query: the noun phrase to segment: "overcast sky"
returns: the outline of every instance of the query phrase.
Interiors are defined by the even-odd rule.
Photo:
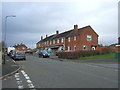
[[[118,0],[89,0],[91,1],[85,0],[81,0],[78,2],[3,2],[2,5],[2,15],[3,29],[4,31],[5,16],[10,15],[16,15],[16,17],[11,17],[7,18],[7,24],[6,41],[8,46],[14,45],[16,44],[23,43],[27,45],[27,46],[31,48],[35,48],[35,44],[39,41],[41,36],[43,36],[45,39],[46,33],[48,36],[56,33],[56,30],[59,30],[59,32],[63,32],[67,30],[73,29],[74,24],[78,24],[79,28],[89,25],[98,33],[99,37],[99,44],[108,45],[112,44],[117,43],[118,35]]]

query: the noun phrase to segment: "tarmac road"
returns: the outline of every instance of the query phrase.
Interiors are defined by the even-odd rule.
[[[15,61],[19,64],[22,65],[23,70],[6,80],[3,80],[3,88],[17,88],[21,89],[26,88],[118,88],[118,73],[117,64],[113,64],[116,65],[116,68],[106,67],[108,68],[104,67],[98,65],[86,63],[65,62],[64,62],[57,60],[53,60],[49,58],[39,58],[35,56],[27,56],[27,60],[25,61]],[[107,64],[106,65],[107,67]]]

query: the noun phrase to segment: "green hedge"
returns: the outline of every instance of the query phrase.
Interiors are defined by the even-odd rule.
[[[32,54],[34,53],[30,51],[26,51],[28,52],[25,52],[25,54]]]
[[[101,51],[99,50],[91,50],[87,51],[89,50],[84,51],[86,50],[82,51],[84,50],[79,51],[67,52],[62,52],[58,53],[58,58],[69,59],[76,59],[81,57],[85,57],[98,55],[107,54],[113,53],[116,51],[112,50],[114,49],[108,48]]]

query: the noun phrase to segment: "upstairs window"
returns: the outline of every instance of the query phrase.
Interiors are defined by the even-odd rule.
[[[52,43],[52,41],[50,41],[50,46]]]
[[[68,42],[70,42],[70,37],[68,37]]]
[[[74,41],[76,41],[76,36],[74,36]]]
[[[55,40],[54,39],[53,44],[55,44]]]
[[[87,41],[91,41],[92,39],[92,35],[87,35]]]
[[[59,43],[59,39],[58,38],[57,43]]]
[[[43,43],[46,45],[47,43],[48,42]]]
[[[63,37],[61,40],[62,44],[64,41]]]

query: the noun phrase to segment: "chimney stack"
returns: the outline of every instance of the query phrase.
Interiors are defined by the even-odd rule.
[[[47,34],[46,37],[47,39]]]
[[[56,35],[60,34],[59,33],[58,29],[56,32]]]
[[[43,38],[43,36],[41,36],[41,41]]]
[[[78,30],[78,25],[76,25],[78,24],[74,25],[74,30]]]

